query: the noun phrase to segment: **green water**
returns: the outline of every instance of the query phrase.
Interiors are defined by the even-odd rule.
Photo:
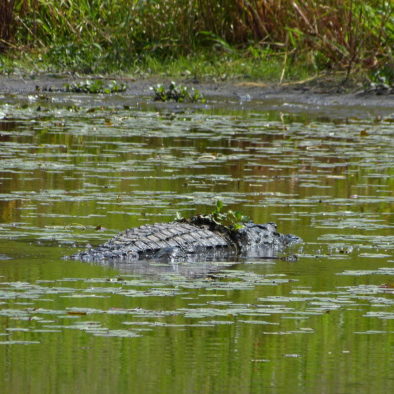
[[[394,125],[392,115],[378,119],[365,108],[363,117],[329,117],[301,110],[291,113],[288,107],[268,112],[259,111],[258,103],[248,108],[220,105],[194,107],[160,106],[133,103],[126,109],[114,99],[109,104],[100,99],[70,97],[71,106],[54,95],[47,98],[3,97],[0,102],[0,392],[9,393],[384,393],[394,390]],[[217,199],[253,218],[255,222],[275,221],[281,231],[301,235],[305,242],[293,249],[299,261],[249,260],[243,263],[221,262],[215,271],[195,276],[185,274],[183,266],[154,264],[116,268],[61,259],[87,244],[97,245],[124,228],[173,219],[177,211],[185,215],[210,211]]]

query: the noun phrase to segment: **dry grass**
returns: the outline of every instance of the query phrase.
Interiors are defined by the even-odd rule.
[[[350,69],[355,63],[368,67],[372,67],[378,63],[378,57],[387,57],[387,44],[394,44],[392,15],[393,7],[391,2],[381,1],[333,0],[329,1],[303,0],[296,1],[288,0],[275,1],[269,0],[238,0],[238,6],[244,16],[238,20],[238,30],[244,35],[253,34],[254,39],[266,45],[270,43],[284,48],[288,51],[314,51],[323,55],[328,66]]]

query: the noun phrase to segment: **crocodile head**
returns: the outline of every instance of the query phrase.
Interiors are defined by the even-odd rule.
[[[260,224],[256,224],[252,222],[244,223],[244,227],[236,231],[232,234],[232,238],[236,243],[241,251],[244,251],[252,249],[270,250],[279,250],[291,244],[302,242],[301,238],[291,234],[282,234],[277,231],[277,225],[274,223]]]

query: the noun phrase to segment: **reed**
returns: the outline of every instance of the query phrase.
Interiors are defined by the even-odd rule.
[[[247,26],[254,39],[267,45],[274,45],[285,48],[286,51],[298,53],[307,51],[314,52],[326,68],[340,68],[350,70],[355,63],[367,67],[373,67],[381,59],[385,60],[391,57],[394,40],[393,6],[391,2],[385,1],[333,0],[328,1],[304,0],[295,1],[285,0],[279,1],[239,0],[238,5],[245,15],[244,19],[239,21],[245,31]]]
[[[3,48],[7,45],[23,45],[42,50],[49,61],[63,68],[75,68],[88,72],[107,67],[124,68],[137,63],[147,56],[162,59],[191,55],[199,51],[217,51],[227,53],[242,50],[245,56],[254,56],[258,51],[282,55],[285,67],[295,61],[309,62],[317,69],[340,69],[349,72],[358,67],[375,68],[392,60],[394,43],[393,3],[387,0],[215,0],[43,0],[3,0],[0,4],[0,42]]]
[[[14,17],[14,0],[3,0],[0,4],[0,52],[4,51],[9,44],[11,40],[14,35],[15,26]]]

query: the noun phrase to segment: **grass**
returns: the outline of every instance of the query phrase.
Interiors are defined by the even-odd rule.
[[[394,37],[393,3],[386,0],[337,0],[321,1],[315,0],[283,1],[257,0],[78,0],[6,0],[0,3],[0,52],[7,50],[7,59],[0,60],[0,70],[4,72],[22,64],[52,71],[72,71],[82,73],[108,73],[121,71],[141,75],[162,74],[223,79],[238,77],[282,81],[304,78],[322,71],[338,70],[346,72],[346,78],[355,73],[367,72],[373,77],[392,81]]]
[[[233,80],[267,81],[278,82],[283,74],[284,57],[280,54],[261,51],[258,57],[250,55],[249,50],[239,50],[229,55],[223,56],[219,53],[213,55],[204,50],[200,50],[192,55],[184,55],[169,57],[163,59],[148,55],[141,59],[119,69],[111,64],[103,63],[86,73],[98,74],[103,73],[113,75],[130,75],[136,78],[165,77],[181,80],[212,81],[216,82],[220,81]],[[65,71],[71,71],[84,74],[85,69],[77,64],[70,68],[61,66],[57,62],[49,61],[41,51],[27,52],[22,55],[18,52],[8,51],[5,57],[0,54],[0,74],[25,73],[31,74],[38,73],[61,73]],[[316,74],[317,70],[310,65],[301,61],[285,68],[285,81],[291,81],[302,80]]]
[[[242,78],[241,79],[278,81],[283,71],[284,57],[282,54],[278,54],[267,51],[259,51],[258,56],[251,56],[249,50],[240,50],[230,54],[222,55],[219,53],[213,55],[202,52],[187,56],[181,56],[163,60],[152,57],[145,57],[142,69],[154,74],[201,79],[199,78],[222,80]],[[293,80],[302,79],[315,72],[316,70],[302,62],[298,62],[285,70],[286,75],[286,79]]]

